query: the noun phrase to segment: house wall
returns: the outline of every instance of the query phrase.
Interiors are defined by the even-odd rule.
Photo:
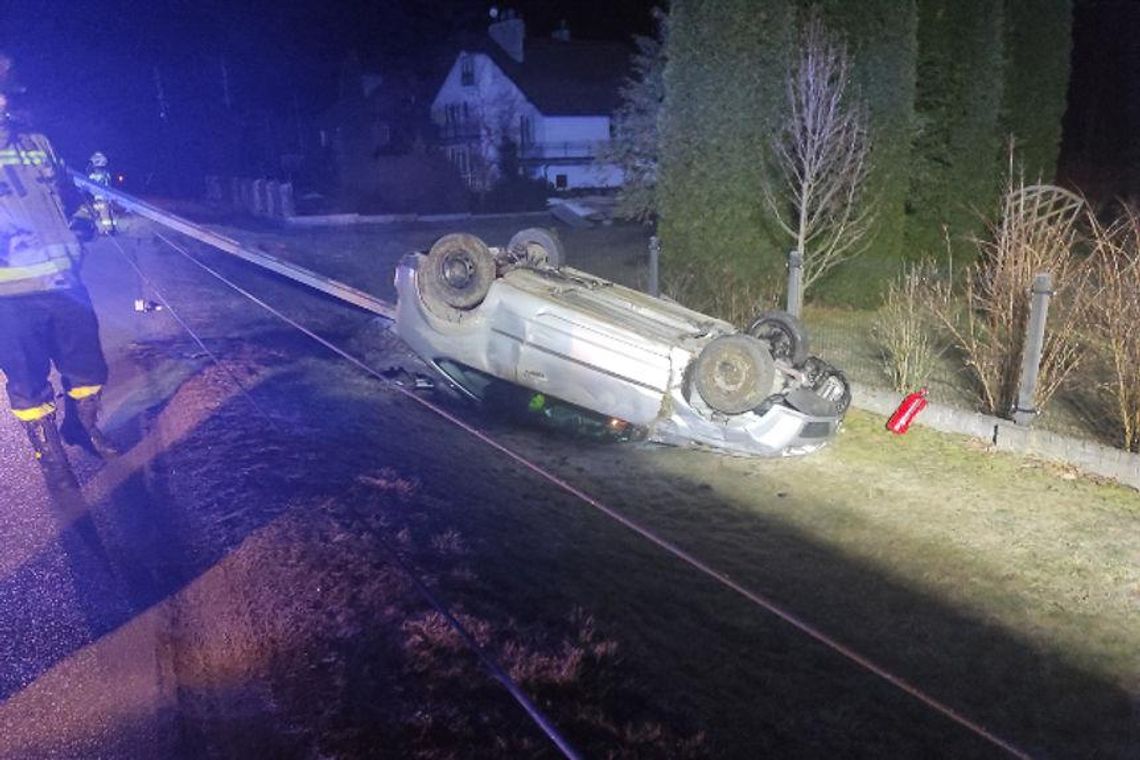
[[[593,161],[601,145],[610,140],[610,118],[606,116],[547,116],[542,118],[535,136],[536,144],[523,150],[524,155],[534,162],[530,167],[532,176],[545,178],[550,184],[561,190],[587,187],[616,187],[621,185],[623,176],[619,166],[612,164],[598,165]]]
[[[544,116],[487,55],[463,53],[457,58],[431,105],[431,119],[443,129],[444,143],[454,163],[469,162],[461,171],[471,187],[486,187],[497,181],[500,149],[505,137],[518,146],[521,162],[530,176],[547,179],[551,184],[569,189],[584,187],[613,187],[621,184],[621,170],[616,166],[597,167],[592,163],[599,144],[610,139],[610,116]],[[463,83],[464,57],[471,60],[473,82],[469,86]],[[520,129],[521,117],[529,118],[532,130],[529,142],[523,139]],[[448,113],[449,105],[452,109],[452,125],[468,120],[449,132]],[[456,150],[467,154],[466,160],[455,155]]]
[[[544,142],[589,142],[608,141],[610,137],[610,118],[606,116],[545,116],[543,120]]]
[[[528,116],[537,126],[542,116],[518,88],[486,55],[464,53],[457,58],[432,104],[431,119],[442,128],[448,125],[448,106],[457,106],[462,119],[463,104],[467,105],[468,128],[465,134],[449,139],[445,130],[445,141],[456,147],[465,146],[469,152],[470,164],[468,175],[471,184],[492,184],[497,178],[500,147],[505,137],[518,145],[520,116]],[[463,84],[464,57],[470,58],[474,76],[472,85]]]
[[[594,164],[590,163],[569,165],[550,163],[539,163],[529,168],[528,174],[533,178],[542,178],[555,189],[609,188],[621,186],[624,176],[619,166],[611,164]]]

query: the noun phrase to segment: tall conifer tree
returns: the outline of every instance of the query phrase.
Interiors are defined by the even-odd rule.
[[[865,195],[877,204],[876,225],[870,245],[864,253],[848,262],[822,283],[821,290],[828,299],[863,305],[875,303],[886,281],[894,276],[904,254],[904,226],[914,120],[917,49],[917,10],[914,0],[826,0],[820,4],[829,27],[846,40],[854,60],[856,83],[870,110],[872,131],[872,171]]]
[[[968,238],[981,229],[981,214],[992,214],[1000,188],[1002,145],[999,120],[1005,76],[1004,69],[1002,4],[991,0],[919,0],[917,88],[915,106],[918,127],[914,144],[908,200],[907,240],[912,256],[937,255],[944,250],[944,231],[948,232],[956,248],[964,254],[972,250]]]
[[[1070,65],[1073,8],[1071,0],[1006,0],[1004,4],[1006,70],[1002,116],[1003,138],[1012,135],[1018,159],[1028,180],[1051,182],[1055,177],[1062,133],[1062,120],[1066,107]]]
[[[794,9],[791,0],[676,0],[671,4],[664,109],[661,121],[662,147],[658,198],[665,273],[720,268],[729,263],[744,277],[773,277],[782,275],[784,251],[777,251],[763,223],[764,206],[762,188],[765,153],[784,99],[783,82],[793,30]]]

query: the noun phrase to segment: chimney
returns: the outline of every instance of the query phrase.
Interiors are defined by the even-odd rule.
[[[525,23],[513,10],[507,10],[500,19],[490,25],[488,31],[491,38],[514,60],[519,63],[523,63],[524,55]]]

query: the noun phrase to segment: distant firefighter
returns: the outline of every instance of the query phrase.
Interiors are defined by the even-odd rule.
[[[67,177],[46,136],[20,128],[9,115],[9,98],[18,89],[11,78],[11,59],[0,52],[0,366],[7,378],[7,392],[14,415],[23,423],[52,494],[77,490],[76,480],[66,456],[56,422],[55,392],[49,379],[52,363],[59,372],[65,394],[67,438],[103,457],[115,456],[116,450],[96,426],[100,397],[108,372],[99,337],[97,320],[88,294],[78,275],[83,251],[77,231],[88,241],[94,232],[89,220],[72,221],[69,213],[83,205],[83,199]]]
[[[116,230],[116,222],[112,205],[110,199],[104,194],[93,192],[91,196],[89,214],[99,234],[106,235],[114,234]],[[88,179],[100,186],[110,187],[112,179],[108,158],[102,152],[97,151],[90,157],[87,169]]]
[[[110,186],[111,180],[108,157],[100,151],[96,151],[89,159],[88,170],[88,177],[91,181],[104,186]]]

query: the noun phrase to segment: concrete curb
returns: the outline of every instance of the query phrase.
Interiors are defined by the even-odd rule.
[[[426,215],[420,214],[396,214],[364,215],[354,213],[288,217],[283,220],[287,226],[306,227],[343,226],[362,224],[400,224],[490,220],[506,218],[551,216],[549,209],[543,211],[485,214],[459,213]]]
[[[1140,490],[1140,455],[1088,441],[1064,436],[1055,433],[1019,426],[1008,420],[930,402],[915,423],[943,432],[966,435],[987,441],[998,450],[1030,455],[1065,462],[1093,474],[1113,479],[1123,484]],[[903,399],[902,394],[852,383],[853,406],[868,412],[889,416]]]

